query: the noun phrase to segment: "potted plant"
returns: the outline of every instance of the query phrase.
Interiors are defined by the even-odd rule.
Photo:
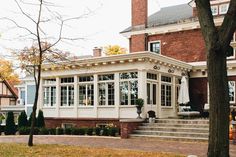
[[[142,98],[138,98],[136,101],[136,105],[138,117],[136,118],[140,119],[141,119],[140,113],[141,115],[142,112],[142,108],[144,104],[144,100]]]

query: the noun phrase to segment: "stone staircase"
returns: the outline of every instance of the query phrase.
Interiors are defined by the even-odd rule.
[[[157,119],[156,118],[155,123],[142,123],[142,124],[136,131],[135,129],[131,135],[130,133],[130,138],[137,138],[141,137],[152,138],[166,139],[170,140],[193,141],[206,141],[208,140],[209,130],[209,120],[197,119]]]

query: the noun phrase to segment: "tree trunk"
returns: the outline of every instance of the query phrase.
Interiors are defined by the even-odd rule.
[[[208,157],[229,157],[229,111],[230,113],[229,104],[229,98],[228,85],[227,70],[226,57],[227,56],[223,55],[227,53],[222,53],[222,47],[218,47],[218,49],[211,48],[209,52],[207,57],[208,65],[208,77],[210,97],[210,123],[208,153]]]

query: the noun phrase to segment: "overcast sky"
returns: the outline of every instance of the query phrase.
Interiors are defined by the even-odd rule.
[[[100,47],[117,44],[122,46],[128,48],[128,40],[118,33],[131,25],[131,0],[66,0],[68,1],[60,0],[49,0],[58,6],[51,9],[58,12],[65,17],[75,17],[93,11],[87,17],[79,20],[68,23],[64,32],[64,36],[69,37],[81,37],[86,39],[84,40],[80,40],[69,44],[63,43],[58,44],[57,47],[58,48],[65,51],[68,51],[77,55],[87,55],[92,54],[93,47]],[[27,46],[31,45],[31,42],[25,42],[25,40],[18,40],[17,36],[27,34],[22,30],[16,29],[12,29],[14,25],[2,19],[0,27],[0,55],[6,54],[11,49],[21,49]],[[30,21],[17,14],[19,11],[16,5],[13,0],[4,0],[0,6],[0,17],[9,17],[15,20],[22,25],[26,26],[33,30],[34,25],[30,24]],[[175,5],[189,2],[189,0],[149,0],[149,14],[153,13],[159,9],[168,6]],[[51,26],[52,25],[43,27],[48,32],[52,33],[51,37],[56,35],[58,31],[57,27]],[[29,14],[34,15],[36,14],[32,6],[24,6],[24,8]],[[25,0],[29,2],[33,0]]]

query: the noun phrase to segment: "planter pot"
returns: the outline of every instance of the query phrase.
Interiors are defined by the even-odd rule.
[[[143,118],[139,115],[142,113],[142,107],[136,106],[137,110],[138,117],[137,118],[137,119],[141,119]]]

